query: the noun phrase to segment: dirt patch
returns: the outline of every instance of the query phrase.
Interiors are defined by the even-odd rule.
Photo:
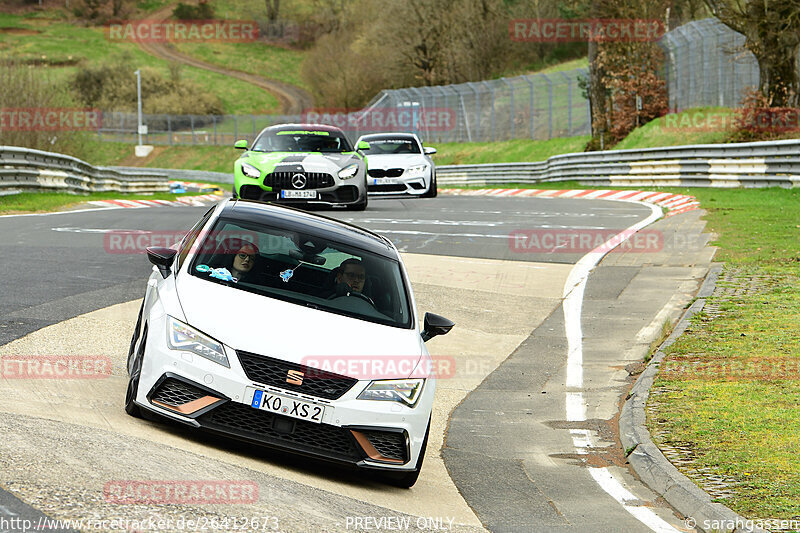
[[[27,28],[9,27],[0,27],[0,34],[23,35],[36,35],[42,33],[41,31]]]

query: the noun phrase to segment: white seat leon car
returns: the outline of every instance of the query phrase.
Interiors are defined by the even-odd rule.
[[[153,266],[131,343],[128,359],[129,380],[125,408],[132,417],[151,412],[200,428],[272,447],[363,468],[381,470],[389,482],[410,488],[416,481],[424,458],[435,388],[435,377],[424,341],[449,331],[454,323],[437,315],[427,314],[420,332],[410,281],[397,250],[388,239],[361,228],[300,210],[247,200],[225,200],[207,212],[177,247],[147,249]]]
[[[435,148],[423,146],[419,138],[413,133],[381,133],[365,135],[358,139],[358,143],[365,141],[369,144],[368,148],[362,150],[367,160],[367,192],[373,196],[413,196],[430,198],[438,196],[434,161],[429,157],[436,152]]]

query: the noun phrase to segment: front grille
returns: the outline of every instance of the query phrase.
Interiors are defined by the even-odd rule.
[[[278,190],[285,189],[296,189],[292,184],[292,177],[298,174],[303,174],[306,179],[306,185],[300,189],[313,189],[330,187],[335,184],[334,178],[330,174],[315,172],[299,172],[284,171],[280,172],[273,172],[267,175],[264,179],[264,185]]]
[[[375,192],[405,192],[407,189],[405,185],[401,184],[385,184],[381,185],[368,185],[368,191]]]
[[[372,431],[360,430],[378,452],[386,458],[399,460],[404,463],[408,461],[407,450],[404,433],[399,432],[377,431]]]
[[[363,454],[359,452],[349,431],[339,427],[326,424],[319,424],[277,415],[236,402],[230,401],[197,418],[202,427],[227,433],[280,447],[350,462],[355,462],[363,459]]]
[[[247,352],[237,351],[237,355],[248,378],[255,382],[293,391],[311,396],[327,399],[338,399],[354,386],[358,380],[348,377],[312,368],[302,365]],[[288,373],[291,370],[303,372],[303,378],[301,386],[287,383]]]
[[[168,378],[158,388],[151,398],[151,401],[158,402],[171,406],[177,407],[207,396],[207,393],[198,388],[191,385],[175,379]]]
[[[404,169],[400,168],[380,169],[374,168],[376,169],[368,169],[368,176],[375,178],[391,177],[389,178],[399,177],[404,173]]]

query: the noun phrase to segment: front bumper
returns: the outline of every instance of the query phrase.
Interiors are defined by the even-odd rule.
[[[435,380],[428,379],[416,406],[412,408],[393,402],[358,400],[357,396],[368,386],[369,380],[354,380],[354,384],[338,398],[330,399],[304,394],[249,379],[235,350],[225,346],[231,368],[227,368],[188,352],[167,349],[164,320],[157,320],[150,324],[136,401],[141,407],[180,422],[217,433],[287,451],[364,468],[400,471],[414,469],[422,447],[435,391]],[[320,424],[251,407],[254,394],[258,390],[275,393],[324,407]]]

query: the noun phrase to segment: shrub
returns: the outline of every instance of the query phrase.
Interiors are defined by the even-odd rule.
[[[746,95],[742,103],[742,107],[738,109],[734,123],[735,132],[731,135],[731,140],[737,142],[744,142],[775,139],[800,134],[800,109],[787,107],[772,107],[770,99],[762,93],[756,89],[751,89]]]
[[[206,0],[201,0],[198,5],[180,3],[173,9],[173,17],[179,20],[211,20],[214,16],[214,10],[212,5]]]

